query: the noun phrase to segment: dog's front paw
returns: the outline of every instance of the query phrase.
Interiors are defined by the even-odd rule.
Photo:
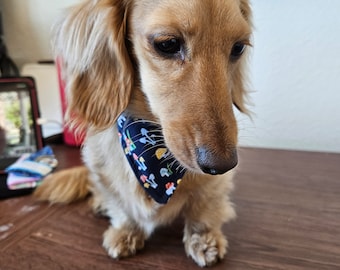
[[[198,265],[202,267],[211,266],[215,264],[219,259],[223,259],[226,253],[227,241],[224,236],[221,232],[209,232],[205,233],[195,233],[191,235],[186,235],[184,238],[185,248],[188,256],[190,256]]]
[[[111,257],[117,259],[130,256],[135,254],[136,252],[144,247],[145,236],[143,232],[137,229],[132,229],[131,227],[127,228],[123,228],[117,229],[110,226],[105,232],[103,236],[103,246]]]

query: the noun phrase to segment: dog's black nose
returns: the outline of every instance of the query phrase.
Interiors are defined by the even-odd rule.
[[[237,153],[236,149],[233,149],[228,152],[224,155],[222,156],[219,154],[215,154],[208,150],[207,148],[203,147],[198,147],[196,150],[197,163],[203,172],[212,175],[223,174],[232,169],[237,165],[238,161]]]

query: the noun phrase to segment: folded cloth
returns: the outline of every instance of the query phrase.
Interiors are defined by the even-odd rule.
[[[6,168],[7,174],[8,172],[7,185],[10,189],[14,189],[29,188],[35,187],[40,184],[41,180],[53,170],[57,166],[58,162],[55,157],[52,148],[47,146],[40,150],[35,153],[31,154],[25,154],[18,159],[15,163]]]
[[[10,190],[14,190],[30,188],[34,188],[38,186],[41,183],[42,179],[43,178],[38,177],[20,176],[10,173],[7,178],[7,185]]]

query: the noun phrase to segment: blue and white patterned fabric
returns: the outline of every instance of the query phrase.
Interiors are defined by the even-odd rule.
[[[157,202],[161,204],[166,204],[175,191],[186,171],[173,156],[165,144],[160,126],[152,122],[132,117],[124,113],[117,119],[117,124],[122,147],[127,159],[139,182],[148,194],[151,197]]]

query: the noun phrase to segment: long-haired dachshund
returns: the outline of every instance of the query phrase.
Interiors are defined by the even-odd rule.
[[[222,224],[236,216],[228,196],[232,188],[232,169],[237,165],[237,125],[234,114],[234,106],[242,112],[247,112],[245,105],[246,91],[244,87],[243,72],[246,48],[250,45],[251,27],[249,2],[245,0],[88,0],[72,9],[57,25],[55,43],[56,55],[63,59],[63,69],[69,97],[69,108],[75,125],[86,130],[86,138],[82,151],[85,167],[77,167],[50,175],[36,191],[36,197],[55,203],[66,203],[83,198],[91,192],[93,210],[110,217],[110,225],[103,237],[103,245],[111,257],[120,258],[132,255],[144,247],[144,242],[158,226],[168,224],[181,214],[186,219],[183,239],[187,254],[200,266],[211,266],[226,255],[227,241],[221,230]]]

